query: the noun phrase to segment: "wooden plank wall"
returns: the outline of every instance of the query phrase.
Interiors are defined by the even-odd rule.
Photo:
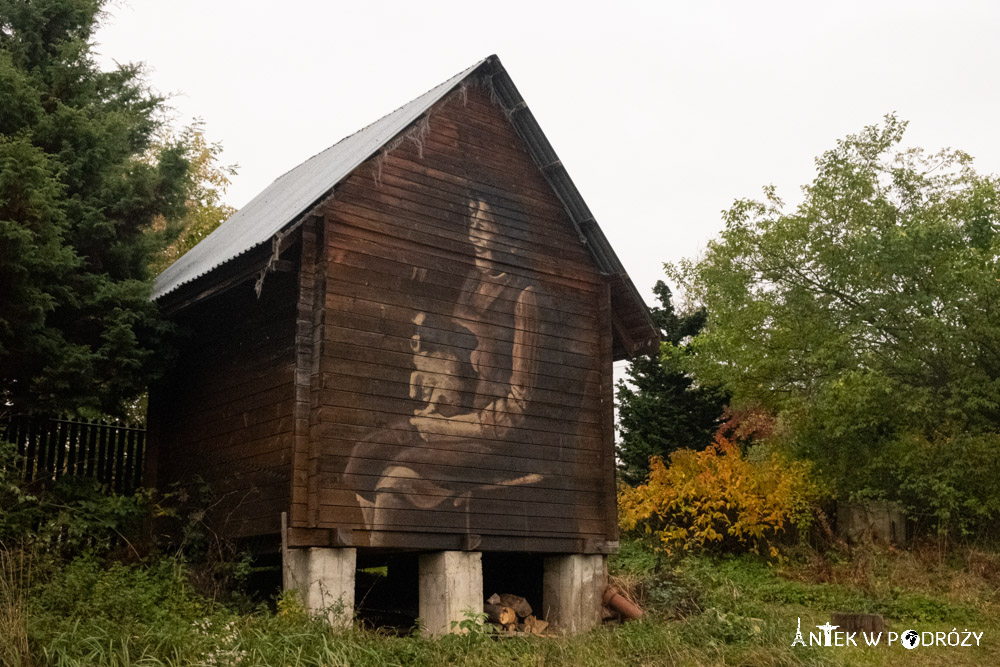
[[[160,487],[175,481],[190,482],[198,477],[209,483],[218,502],[212,509],[211,521],[228,537],[276,534],[280,529],[280,513],[289,509],[295,398],[294,388],[296,301],[298,287],[295,272],[268,275],[259,300],[254,293],[252,280],[188,309],[179,321],[189,343],[181,350],[179,367],[151,396],[151,414],[162,415],[157,427],[156,480]]]
[[[529,550],[559,544],[616,539],[611,415],[611,337],[608,289],[564,211],[503,114],[480,85],[449,97],[430,112],[427,135],[413,137],[355,171],[326,203],[326,321],[319,333],[323,339],[321,384],[313,393],[311,476],[318,479],[309,503],[315,527],[354,529],[358,545],[414,546],[437,544],[434,534],[473,534],[491,548]],[[509,428],[483,430],[479,438],[459,432],[440,412],[416,426],[415,415],[429,407],[427,398],[415,395],[411,376],[416,370],[415,334],[465,359],[493,350],[492,368],[439,363],[437,380],[448,374],[461,416],[482,421],[488,402],[509,412],[493,416]],[[470,229],[469,194],[487,202],[497,226],[496,233]],[[523,414],[510,401],[513,367],[527,368],[529,379],[515,390],[529,394]],[[483,241],[492,255],[477,264],[472,239]],[[366,514],[360,507],[381,497],[386,508]]]

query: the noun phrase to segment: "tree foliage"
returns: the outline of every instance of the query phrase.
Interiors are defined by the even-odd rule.
[[[817,174],[795,210],[787,210],[772,188],[766,188],[763,201],[738,200],[725,215],[725,229],[700,260],[683,262],[667,272],[682,285],[688,297],[706,307],[709,319],[694,343],[689,367],[705,380],[723,384],[733,392],[735,403],[756,403],[777,411],[787,432],[837,480],[844,493],[864,489],[894,498],[902,481],[885,462],[892,444],[911,433],[936,442],[944,435],[997,432],[1000,420],[1000,182],[996,177],[977,174],[968,155],[951,149],[934,153],[900,148],[906,124],[890,114],[883,123],[846,138],[816,160]]]
[[[687,353],[684,341],[698,333],[706,318],[705,310],[700,310],[681,317],[675,313],[669,287],[661,280],[653,288],[661,306],[650,309],[654,322],[660,330],[663,341],[660,354],[644,355],[631,360],[626,370],[628,381],[619,381],[617,391],[620,440],[617,451],[622,477],[629,484],[637,484],[644,480],[650,469],[650,458],[654,456],[665,457],[675,450],[686,447],[700,448],[709,444],[719,424],[727,396],[716,388],[699,386],[690,375],[681,368],[680,360]]]
[[[188,149],[178,141],[151,148],[164,120],[164,100],[148,90],[139,65],[127,64],[102,72],[93,59],[92,38],[104,0],[0,0],[0,221],[0,390],[7,407],[16,411],[92,409],[115,414],[144,387],[165,360],[159,343],[169,329],[149,299],[149,264],[160,238],[147,232],[157,219],[174,221],[183,217],[190,183]]]
[[[893,489],[892,498],[900,503],[917,523],[919,529],[934,528],[940,537],[975,538],[985,541],[999,537],[997,520],[1000,512],[1000,433],[938,433],[930,436],[917,432],[905,432],[887,444],[885,453],[874,462],[871,476],[882,484],[873,486],[876,491],[891,484]]]
[[[235,208],[223,202],[223,197],[237,169],[237,165],[220,165],[218,161],[222,151],[221,143],[207,141],[202,122],[198,121],[186,128],[176,137],[169,137],[154,144],[154,151],[163,150],[174,144],[186,146],[186,156],[190,163],[189,184],[187,191],[183,217],[178,220],[169,220],[161,216],[153,223],[152,232],[168,240],[174,239],[154,257],[150,266],[152,274],[158,274],[192,248],[236,212]]]

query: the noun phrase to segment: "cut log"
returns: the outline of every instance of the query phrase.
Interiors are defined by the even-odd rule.
[[[536,619],[533,625],[533,634],[540,635],[544,633],[548,627],[549,623],[548,621],[540,619]]]
[[[524,633],[540,635],[548,628],[548,622],[537,618],[532,615],[525,617],[524,624]]]
[[[489,622],[505,627],[515,625],[518,619],[515,611],[509,607],[487,603],[484,606],[484,611],[487,616]]]
[[[517,624],[518,617],[514,609],[506,606],[501,606],[499,614],[500,624],[504,626],[513,626]]]
[[[533,627],[536,621],[536,619],[532,614],[524,618],[523,627],[524,632],[529,634],[533,633]]]
[[[512,608],[516,612],[519,617],[524,618],[532,614],[532,608],[525,598],[517,595],[509,594],[499,594],[500,604]]]
[[[486,601],[487,604],[498,606],[502,604],[500,596],[495,593],[489,597]]]
[[[500,615],[501,607],[500,605],[487,602],[484,606],[484,612],[487,616],[487,620],[491,623],[498,624],[500,623]]]

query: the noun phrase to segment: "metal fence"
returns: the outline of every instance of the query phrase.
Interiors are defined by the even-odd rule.
[[[29,416],[16,416],[0,423],[0,439],[14,444],[18,455],[13,464],[18,477],[31,485],[44,486],[66,476],[91,477],[118,493],[130,493],[141,485],[146,438],[145,427],[95,420],[91,421]]]

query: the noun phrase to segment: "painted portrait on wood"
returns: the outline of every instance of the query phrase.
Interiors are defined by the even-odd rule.
[[[435,510],[464,515],[461,531],[475,532],[476,498],[500,498],[504,489],[542,482],[543,475],[493,469],[485,478],[481,472],[472,484],[464,469],[476,466],[476,455],[506,454],[506,442],[512,429],[524,428],[530,420],[539,354],[540,319],[536,294],[529,277],[500,270],[493,256],[499,229],[495,206],[487,195],[476,193],[466,201],[468,239],[474,261],[450,316],[420,312],[413,317],[412,368],[409,378],[410,396],[415,406],[411,415],[375,429],[355,445],[343,474],[354,477],[371,460],[385,461],[377,476],[368,475],[371,487],[356,493],[366,529],[377,531],[413,524],[412,510]]]

